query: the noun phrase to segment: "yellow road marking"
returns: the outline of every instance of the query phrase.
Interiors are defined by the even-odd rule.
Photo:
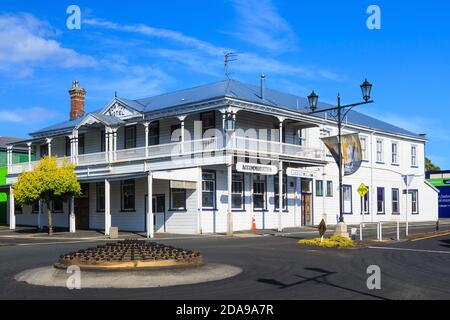
[[[443,236],[450,235],[450,232],[444,232],[446,233],[439,234],[428,236],[423,237],[419,238],[413,239],[410,241],[412,242],[434,238]]]

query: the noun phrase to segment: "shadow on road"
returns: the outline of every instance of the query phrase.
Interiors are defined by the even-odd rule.
[[[295,276],[303,280],[301,280],[290,284],[286,284],[275,279],[267,279],[261,278],[256,280],[259,282],[277,286],[281,289],[284,289],[303,284],[309,282],[314,282],[320,284],[337,288],[362,295],[377,299],[384,300],[390,300],[381,296],[380,296],[357,290],[334,284],[329,281],[328,277],[332,275],[337,274],[337,272],[330,271],[320,268],[313,268],[305,267],[304,269],[307,271],[311,271],[319,273],[319,275],[312,277],[308,277],[296,274]]]

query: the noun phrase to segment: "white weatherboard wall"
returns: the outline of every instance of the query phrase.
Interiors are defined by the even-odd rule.
[[[187,211],[170,211],[169,181],[153,179],[153,195],[165,195],[165,206],[166,210],[165,217],[166,219],[164,224],[164,214],[157,214],[155,232],[162,232],[188,234],[193,234],[197,232],[197,217],[196,194],[195,190],[186,190],[187,202]],[[145,231],[145,207],[147,191],[147,178],[135,179],[135,211],[129,212],[121,212],[121,202],[120,181],[111,181],[111,212],[112,226],[118,226],[120,231],[132,231],[141,232]],[[97,212],[96,207],[96,190],[95,183],[90,183],[90,228],[95,229],[104,229],[104,212]]]
[[[252,220],[254,217],[257,229],[274,229],[278,227],[278,210],[275,211],[274,194],[274,178],[278,179],[278,175],[272,176],[266,176],[267,181],[266,185],[267,189],[266,206],[266,210],[262,211],[254,211],[253,206],[252,190],[253,182],[253,175],[249,173],[244,173],[244,210],[235,210],[232,212],[233,222],[233,231],[251,230],[252,224]],[[227,170],[226,166],[210,166],[202,169],[216,172],[216,209],[202,209],[202,233],[222,233],[227,231],[227,214],[228,206],[227,183]],[[295,226],[294,209],[294,193],[296,182],[295,178],[288,177],[288,210],[283,211],[282,216],[282,224],[284,228]],[[298,200],[297,207],[297,225],[300,225],[301,213],[300,203]]]

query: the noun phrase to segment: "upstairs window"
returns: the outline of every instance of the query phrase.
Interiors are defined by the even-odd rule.
[[[376,143],[376,148],[377,156],[376,160],[378,163],[382,163],[384,162],[383,145],[383,140],[377,140]]]
[[[398,153],[398,144],[397,142],[393,142],[392,145],[392,159],[391,157],[392,164],[396,164],[395,165],[399,164]]]
[[[155,121],[155,122],[150,123],[149,128],[149,144],[150,146],[154,145],[158,145],[160,142],[160,125],[159,121]]]
[[[105,152],[106,150],[105,144],[106,140],[105,142],[106,137],[105,134],[105,130],[101,130],[100,135],[100,152]]]
[[[205,112],[200,114],[200,119],[202,123],[202,134],[204,135],[207,130],[216,128],[216,124],[215,111],[211,111],[209,112]]]
[[[136,126],[126,126],[124,132],[124,140],[125,138],[124,144],[124,148],[127,149],[136,148]]]
[[[171,125],[171,141],[173,142],[177,142],[181,141],[181,124]],[[177,132],[178,133],[174,135],[175,132]]]
[[[411,145],[411,166],[416,167],[418,166],[417,159],[417,146],[413,145],[412,147]]]
[[[360,137],[361,146],[362,156],[362,160],[368,161],[367,143],[367,137]]]

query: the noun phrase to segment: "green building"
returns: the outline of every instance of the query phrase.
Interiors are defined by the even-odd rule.
[[[6,184],[7,168],[7,144],[22,140],[17,138],[7,137],[0,137],[0,185]],[[28,162],[28,150],[25,148],[13,148],[13,163]],[[7,218],[7,193],[0,193],[0,224],[7,224],[6,216]],[[34,155],[32,155],[32,160],[34,160]]]

